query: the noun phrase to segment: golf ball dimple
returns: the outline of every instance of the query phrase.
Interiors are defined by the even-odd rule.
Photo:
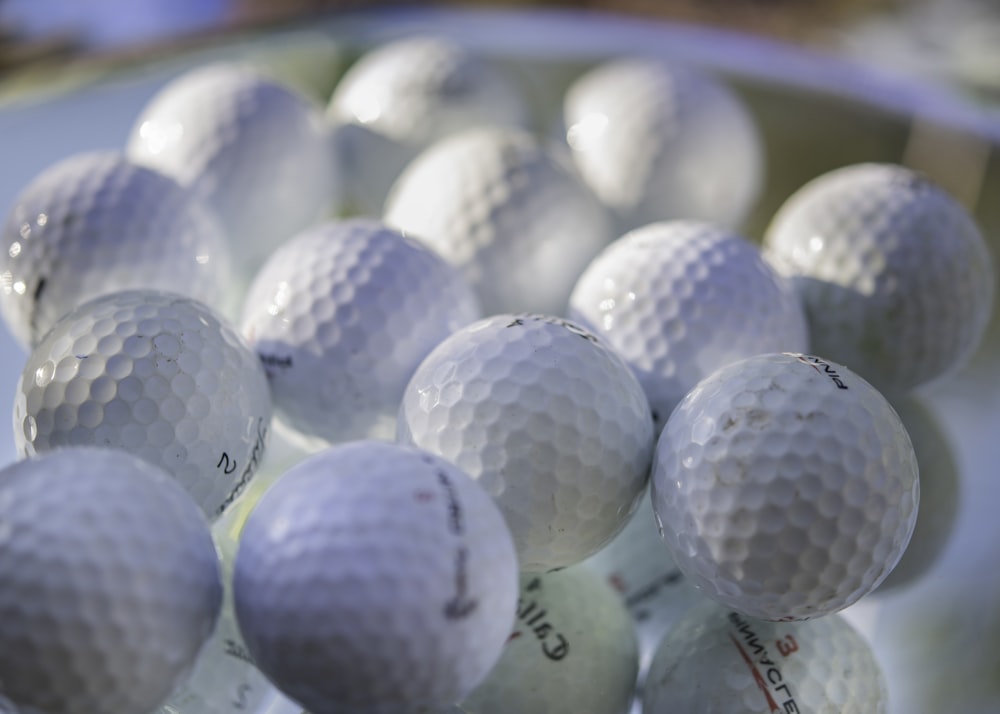
[[[769,714],[773,712],[799,712],[813,714],[886,714],[888,702],[885,678],[867,642],[838,614],[804,622],[782,623],[760,621],[709,602],[690,611],[663,640],[652,661],[643,696],[643,714],[670,714],[674,712],[704,712],[714,714]]]
[[[339,189],[337,172],[321,111],[303,97],[246,66],[222,63],[203,66],[175,78],[154,96],[136,119],[126,150],[130,159],[164,172],[198,193],[218,213],[229,240],[240,281],[248,280],[273,249],[294,234],[325,217],[336,202]]]
[[[483,683],[461,702],[462,709],[469,714],[579,714],[625,714],[634,696],[638,663],[638,652],[633,624],[620,598],[596,572],[576,566],[555,572],[522,575],[515,627],[497,664]]]
[[[911,536],[916,518],[919,494],[916,458],[908,435],[894,410],[880,393],[848,369],[817,357],[794,354],[770,354],[747,358],[723,368],[699,383],[670,416],[656,447],[652,477],[653,505],[662,536],[683,573],[709,596],[748,615],[769,620],[809,619],[843,609],[877,587],[899,560]]]
[[[373,714],[403,714],[430,711],[461,699],[484,678],[497,660],[513,625],[517,595],[517,562],[509,530],[491,498],[463,472],[442,459],[413,448],[385,442],[361,441],[332,447],[297,464],[265,493],[245,523],[235,561],[234,600],[238,624],[253,660],[277,687],[314,714],[364,711]]]
[[[266,449],[272,408],[268,384],[262,365],[237,332],[206,306],[180,295],[152,290],[116,292],[90,301],[60,319],[30,355],[16,387],[13,415],[15,444],[22,457],[70,445],[90,445],[120,449],[141,457],[172,473],[210,518],[216,518],[252,479]]]
[[[658,432],[680,399],[700,380],[729,363],[756,354],[781,351],[801,352],[808,350],[808,327],[796,292],[764,260],[755,246],[728,230],[695,221],[674,221],[652,224],[635,230],[610,245],[592,261],[573,289],[568,316],[605,339],[627,361],[647,393]]]
[[[141,287],[166,289],[185,294],[220,309],[225,309],[231,274],[229,247],[216,215],[199,198],[167,176],[138,165],[113,152],[95,152],[73,155],[44,170],[21,191],[5,221],[0,248],[0,309],[12,334],[24,347],[33,348],[55,321],[84,301],[118,290]]]
[[[425,242],[462,271],[475,290],[486,314],[527,311],[563,315],[574,283],[589,262],[613,238],[607,214],[592,195],[562,163],[533,136],[524,131],[501,128],[472,129],[441,140],[420,154],[399,177],[386,202],[384,221]]]
[[[509,314],[489,317],[459,330],[435,348],[418,367],[405,390],[400,410],[397,438],[445,457],[475,478],[496,499],[510,526],[517,545],[521,571],[544,571],[577,563],[607,543],[625,524],[646,486],[653,443],[652,420],[643,390],[626,364],[606,345],[580,325],[547,315]]]
[[[526,127],[529,119],[527,106],[518,89],[504,73],[473,51],[442,38],[417,36],[386,43],[363,55],[341,78],[327,107],[327,115],[335,127],[335,134],[354,206],[361,213],[378,216],[392,183],[409,162],[435,141],[451,134],[479,126]]]
[[[128,453],[92,448],[69,448],[10,465],[0,473],[0,583],[0,618],[0,700],[7,698],[23,712],[116,714],[150,711],[162,703],[187,674],[215,625],[222,597],[219,565],[207,523],[195,503],[164,471]]]
[[[811,181],[790,197],[775,215],[764,237],[765,255],[792,280],[804,304],[811,328],[811,350],[850,368],[881,389],[893,393],[911,389],[960,368],[979,344],[992,310],[995,281],[991,258],[980,232],[967,211],[947,193],[910,169],[889,164],[860,164],[834,170]]]
[[[658,221],[674,219],[696,219],[736,227],[752,209],[762,189],[765,162],[761,138],[752,115],[725,85],[694,69],[649,59],[623,59],[601,64],[576,80],[565,95],[564,122],[574,161],[581,175],[599,198],[617,215],[623,231]]]
[[[243,333],[266,367],[278,417],[314,446],[360,438],[394,439],[398,407],[407,382],[421,360],[449,334],[481,317],[478,302],[461,273],[423,245],[373,220],[357,219],[322,225],[300,234],[273,254],[254,280],[243,308]]]

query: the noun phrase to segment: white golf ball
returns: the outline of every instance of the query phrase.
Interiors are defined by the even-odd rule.
[[[206,521],[191,499],[163,470],[122,451],[72,447],[14,464],[0,472],[0,532],[4,533],[0,556],[0,619],[0,699],[6,697],[23,712],[117,714],[149,711],[161,704],[190,670],[199,651],[215,625],[223,592],[218,561]]]
[[[622,599],[632,618],[637,632],[639,649],[639,682],[641,686],[655,650],[666,633],[693,606],[704,601],[706,597],[686,579],[669,554],[659,533],[650,497],[646,494],[625,528],[608,544],[580,564],[601,575]]]
[[[560,161],[532,135],[515,129],[490,128],[469,130],[442,140],[421,153],[404,171],[392,188],[384,213],[386,222],[429,244],[447,260],[460,268],[475,290],[486,314],[528,311],[562,315],[574,283],[589,262],[612,238],[608,215],[592,195]]]
[[[461,273],[423,245],[373,220],[356,219],[310,228],[276,251],[257,275],[249,290],[243,311],[243,334],[259,355],[268,375],[278,417],[315,447],[356,438],[394,439],[399,406],[406,384],[421,360],[448,335],[480,317],[478,302]]]
[[[7,217],[0,240],[0,310],[12,334],[24,346],[32,348],[58,318],[85,301],[118,290],[141,287],[167,289],[186,294],[219,309],[226,310],[231,278],[229,246],[217,217],[200,199],[165,175],[133,163],[113,151],[76,154],[46,169],[21,191]]]
[[[793,354],[771,354],[748,358],[724,368],[699,383],[670,416],[657,445],[652,476],[653,505],[662,534],[681,570],[705,593],[735,610],[767,620],[809,619],[840,610],[876,588],[900,559],[914,529],[919,493],[916,458],[907,432],[889,403],[872,386],[842,366],[815,357]]]
[[[727,226],[738,226],[754,206],[763,186],[764,156],[762,142],[753,117],[734,93],[720,82],[696,70],[650,59],[625,59],[604,63],[580,77],[567,91],[564,104],[564,122],[575,165],[594,192],[619,217],[622,231],[657,221],[682,218],[703,220]]]
[[[672,714],[676,712],[702,712],[708,714],[770,714],[777,712],[820,714],[886,714],[888,701],[885,679],[868,643],[838,614],[805,622],[779,623],[757,620],[711,603],[693,609],[664,639],[653,660],[644,689],[643,714]]]
[[[518,89],[507,75],[474,52],[443,38],[416,36],[390,42],[370,50],[345,72],[334,91],[326,114],[334,124],[345,177],[353,207],[363,214],[379,215],[391,185],[408,163],[436,140],[463,130],[486,125],[526,127],[529,122],[529,111]]]
[[[643,390],[627,366],[609,347],[578,325],[548,315],[496,315],[463,328],[441,343],[420,365],[406,388],[399,414],[398,439],[443,456],[474,477],[496,499],[514,535],[522,571],[544,571],[576,563],[605,545],[624,525],[646,487],[653,442],[652,420]]]
[[[460,703],[467,714],[579,714],[625,714],[634,697],[638,664],[638,650],[632,621],[620,598],[597,573],[585,568],[574,567],[556,572],[522,575],[516,623],[499,661],[484,682]]]
[[[22,457],[69,445],[94,445],[126,450],[163,468],[178,480],[211,519],[220,515],[254,476],[266,447],[272,408],[266,377],[260,362],[238,333],[205,305],[176,294],[150,290],[118,292],[89,301],[61,319],[30,354],[17,385],[13,415],[15,444]]]
[[[134,123],[127,147],[128,158],[166,173],[199,193],[217,212],[228,235],[241,280],[248,280],[268,255],[287,238],[326,216],[337,200],[338,179],[321,110],[300,95],[243,65],[215,64],[197,68],[172,80],[151,99]]]
[[[631,366],[647,394],[658,432],[677,404],[697,382],[727,364],[755,354],[784,351],[803,352],[808,350],[808,327],[798,297],[789,284],[766,263],[755,246],[730,231],[700,222],[675,221],[652,224],[636,230],[611,244],[594,259],[577,282],[570,299],[568,316],[604,338]]]
[[[920,175],[899,165],[861,164],[838,169],[811,181],[789,198],[775,216],[765,235],[765,253],[779,269],[791,277],[802,299],[811,327],[811,350],[849,367],[883,390],[903,392],[961,367],[978,345],[992,311],[995,278],[989,251],[971,216],[955,199]]]
[[[365,441],[334,446],[294,466],[265,493],[245,523],[235,561],[234,597],[237,620],[252,658],[277,687],[314,714],[420,712],[458,701],[483,679],[496,662],[513,625],[517,594],[517,562],[509,531],[491,498],[465,474],[439,457],[399,444]]]

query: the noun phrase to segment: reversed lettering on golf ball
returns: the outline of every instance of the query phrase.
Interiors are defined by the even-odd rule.
[[[693,608],[664,638],[653,658],[643,692],[643,714],[671,714],[675,712],[710,712],[720,714],[883,714],[887,707],[886,681],[868,643],[839,614],[790,624],[758,620],[708,602]]]
[[[535,576],[528,581],[518,602],[517,616],[519,621],[539,640],[543,654],[550,660],[559,661],[566,657],[569,651],[569,643],[564,635],[556,629],[554,625],[547,620],[548,612],[535,600],[530,598],[530,594],[539,590],[542,586],[541,577]],[[512,634],[512,639],[521,636],[520,630]]]

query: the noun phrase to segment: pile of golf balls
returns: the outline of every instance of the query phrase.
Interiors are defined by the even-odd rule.
[[[953,518],[920,519],[918,556],[891,580],[916,528],[921,490],[917,455],[939,476],[927,491],[954,500],[940,448],[914,448],[905,425],[934,425],[903,394],[961,368],[976,348],[991,314],[995,279],[985,241],[964,208],[928,180],[901,166],[865,164],[815,178],[780,209],[759,248],[741,226],[764,187],[766,152],[752,114],[725,84],[699,70],[653,59],[622,58],[581,72],[561,99],[563,136],[556,143],[518,80],[472,48],[417,35],[378,47],[348,68],[327,107],[244,65],[214,64],[179,75],[149,100],[119,152],[80,154],[50,168],[25,188],[7,217],[0,268],[0,314],[28,354],[13,407],[13,433],[23,459],[0,473],[0,706],[30,714],[300,714],[421,714],[695,712],[886,712],[888,687],[866,641],[837,614],[880,586],[906,588],[943,549]]]

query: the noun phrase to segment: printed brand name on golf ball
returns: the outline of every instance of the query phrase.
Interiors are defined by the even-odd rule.
[[[828,362],[817,357],[794,353],[783,353],[787,355],[795,358],[802,363],[811,367],[821,374],[826,374],[839,389],[847,390],[848,386],[843,382],[841,377],[834,367]]]
[[[541,607],[537,601],[523,598],[518,599],[517,614],[518,620],[530,629],[541,643],[542,652],[551,661],[561,661],[568,655],[570,648],[568,640],[552,623],[547,620],[548,613],[546,609]],[[534,577],[525,588],[525,592],[531,592],[539,590],[542,586],[540,577]],[[511,640],[520,636],[520,632],[516,631],[511,636]]]
[[[786,682],[781,669],[782,659],[790,657],[798,651],[799,647],[793,635],[789,634],[774,641],[774,651],[769,648],[770,643],[762,642],[755,631],[752,623],[736,612],[730,612],[727,617],[733,629],[729,634],[730,639],[749,669],[751,674],[762,693],[771,712],[782,711],[792,714],[800,712],[791,687],[792,683]]]

